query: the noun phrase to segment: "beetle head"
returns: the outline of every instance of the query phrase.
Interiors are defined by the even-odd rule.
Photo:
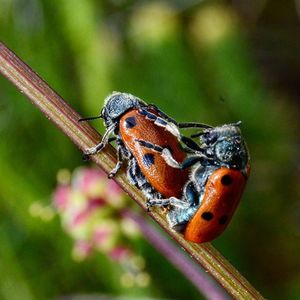
[[[121,116],[129,110],[132,109],[136,108],[145,107],[146,105],[147,104],[140,99],[130,94],[126,93],[116,92],[114,92],[106,98],[104,106],[101,111],[101,117],[103,118],[106,125],[108,127],[118,120]]]
[[[243,170],[248,163],[249,159],[249,155],[247,147],[241,134],[241,131],[239,127],[240,122],[233,124],[228,124],[212,128],[213,129],[207,129],[200,138],[206,152],[207,156],[213,158],[216,164],[221,166],[225,166],[231,168]]]

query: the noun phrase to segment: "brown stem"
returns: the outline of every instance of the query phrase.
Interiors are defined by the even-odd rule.
[[[51,121],[62,131],[82,150],[86,149],[97,144],[101,140],[101,136],[87,123],[77,123],[81,116],[76,112],[35,73],[19,58],[0,41],[0,72],[9,80],[41,110],[46,116]],[[189,253],[191,257],[216,279],[216,280],[232,297],[240,299],[264,299],[260,294],[210,243],[202,244],[201,245],[188,242],[179,234],[169,228],[164,214],[159,210],[154,210],[148,213],[159,225]],[[133,199],[146,211],[145,198],[140,191],[128,183],[125,172],[121,172],[116,176],[115,180],[129,195]],[[114,166],[116,162],[115,150],[111,146],[107,146],[101,153],[92,157],[93,161],[108,173]]]

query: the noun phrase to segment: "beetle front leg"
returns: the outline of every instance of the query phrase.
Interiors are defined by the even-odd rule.
[[[177,127],[185,129],[186,128],[200,128],[205,129],[212,128],[212,126],[203,123],[193,122],[187,122],[179,123],[162,111],[155,105],[154,104],[150,104],[149,103],[148,108],[152,109],[151,108],[157,111],[160,117],[161,117],[167,121],[175,124]]]
[[[114,124],[109,127],[108,128],[103,136],[102,141],[94,147],[92,147],[84,151],[84,155],[86,159],[87,158],[91,155],[94,155],[101,151],[108,143],[109,143],[110,139],[109,137],[111,133],[112,134],[115,129],[116,125]]]

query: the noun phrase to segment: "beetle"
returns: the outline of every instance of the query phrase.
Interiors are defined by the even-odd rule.
[[[180,145],[179,140],[183,142],[188,148],[196,147],[196,143],[186,137],[181,136],[178,128],[209,128],[208,125],[197,123],[178,123],[164,113],[154,105],[149,105],[137,97],[127,93],[114,92],[106,98],[104,105],[101,111],[100,116],[96,117],[80,119],[79,121],[84,121],[99,118],[103,118],[106,129],[101,142],[95,146],[85,151],[86,156],[94,155],[100,151],[110,142],[116,140],[118,160],[116,165],[109,174],[110,178],[114,177],[122,165],[124,159],[128,160],[127,173],[130,182],[142,190],[148,199],[167,197],[180,197],[182,193],[182,189],[188,178],[189,173],[187,169],[174,168],[166,163],[163,157],[157,153],[150,151],[139,142],[143,138],[144,145],[156,145],[160,147],[168,149],[176,161],[180,163],[184,161],[186,153]],[[114,137],[110,138],[113,133]]]
[[[184,170],[187,168],[192,167],[190,178],[184,186],[182,198],[170,197],[166,199],[151,199],[148,204],[151,206],[169,206],[167,217],[170,226],[176,230],[184,233],[184,238],[190,241],[200,243],[211,241],[221,234],[225,229],[229,223],[238,205],[245,187],[247,179],[250,173],[249,154],[239,127],[241,123],[238,122],[234,124],[227,124],[212,128],[207,128],[191,137],[200,137],[200,145],[197,149],[193,147],[193,155],[188,156],[182,163],[176,160],[169,149],[152,145],[146,145],[143,140],[139,141],[140,144],[149,149],[160,154],[170,166]]]

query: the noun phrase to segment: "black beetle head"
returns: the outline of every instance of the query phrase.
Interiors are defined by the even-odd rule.
[[[207,155],[208,156],[214,159],[216,164],[230,168],[238,169],[242,170],[247,166],[249,159],[249,154],[245,143],[243,138],[239,127],[240,123],[235,124],[231,124],[220,126],[207,130],[201,137],[201,141],[204,145]]]
[[[147,104],[140,99],[130,94],[126,93],[116,92],[114,92],[106,98],[104,106],[101,112],[101,116],[104,120],[106,126],[108,127],[118,120],[124,113],[131,109],[143,107],[147,106],[145,105]]]

